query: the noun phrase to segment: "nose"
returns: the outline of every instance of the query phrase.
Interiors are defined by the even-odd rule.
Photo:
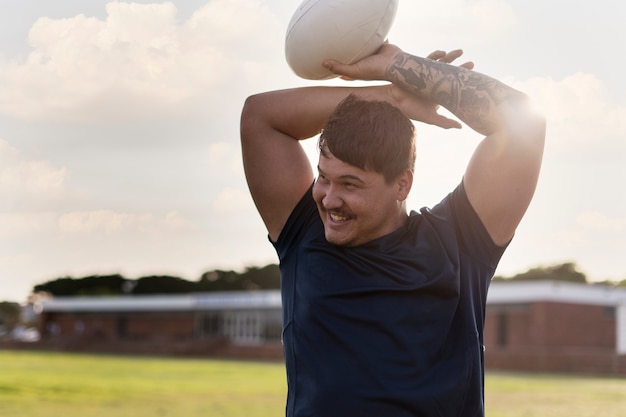
[[[324,208],[328,210],[331,210],[339,208],[343,205],[343,201],[340,196],[335,186],[329,184],[325,189],[324,195],[321,201]]]

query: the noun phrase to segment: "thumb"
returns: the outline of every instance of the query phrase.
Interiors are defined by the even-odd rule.
[[[328,59],[323,62],[323,66],[330,71],[335,74],[340,76],[345,79],[350,79],[350,80],[354,79],[354,71],[352,71],[352,65],[348,64],[340,63],[342,62],[332,59]]]
[[[449,129],[453,128],[458,129],[462,128],[462,125],[457,121],[444,116],[439,114],[437,114],[429,120],[425,120],[426,123],[441,127],[445,129]]]

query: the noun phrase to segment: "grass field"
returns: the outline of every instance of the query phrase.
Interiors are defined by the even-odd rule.
[[[0,416],[39,417],[157,417],[163,416],[204,417],[276,417],[284,415],[284,401],[286,389],[283,364],[276,363],[241,362],[200,359],[183,359],[6,351],[0,351]],[[488,417],[620,417],[626,415],[626,379],[494,373],[487,373],[486,406]]]

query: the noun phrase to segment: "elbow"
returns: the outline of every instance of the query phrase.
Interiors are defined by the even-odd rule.
[[[528,125],[529,123],[529,130],[528,134],[538,148],[543,152],[545,142],[547,123],[545,116],[535,111],[531,111],[532,114],[530,115]]]
[[[528,158],[529,162],[533,160],[540,165],[542,160],[545,146],[546,128],[546,120],[543,115],[535,113],[522,118],[520,122],[511,134],[512,141],[511,144],[520,159]]]
[[[542,147],[545,140],[546,128],[547,123],[545,115],[540,112],[533,104],[531,98],[526,97],[523,108],[520,108],[521,118],[526,126],[526,132],[527,136],[535,139]]]
[[[264,95],[262,94],[255,94],[247,97],[244,103],[242,111],[242,118],[247,115],[256,113],[262,107],[261,103]]]
[[[539,111],[530,104],[526,116],[528,123],[531,127],[537,134],[539,136],[545,137],[546,127],[547,123],[545,115]]]
[[[507,136],[513,140],[513,142],[531,149],[542,151],[545,143],[546,129],[547,122],[545,116],[536,110],[527,99],[515,103],[508,106],[503,109],[503,120]]]
[[[262,111],[263,107],[262,103],[262,95],[258,94],[247,97],[245,101],[241,112],[240,123],[240,133],[241,141],[244,142],[252,136],[252,132],[257,130],[262,120]]]

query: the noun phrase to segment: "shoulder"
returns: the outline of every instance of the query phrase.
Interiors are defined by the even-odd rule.
[[[279,252],[286,247],[293,245],[302,238],[311,227],[316,225],[322,228],[321,220],[314,200],[312,196],[312,189],[313,185],[311,185],[298,202],[289,216],[281,232],[276,241],[271,242]]]
[[[502,255],[507,245],[499,246],[492,240],[485,226],[469,201],[463,182],[462,182],[440,202],[431,208],[422,208],[419,213],[413,212],[409,219],[415,226],[419,224],[420,229],[431,229],[444,246],[448,247],[455,246],[460,251],[475,259],[495,265]]]

